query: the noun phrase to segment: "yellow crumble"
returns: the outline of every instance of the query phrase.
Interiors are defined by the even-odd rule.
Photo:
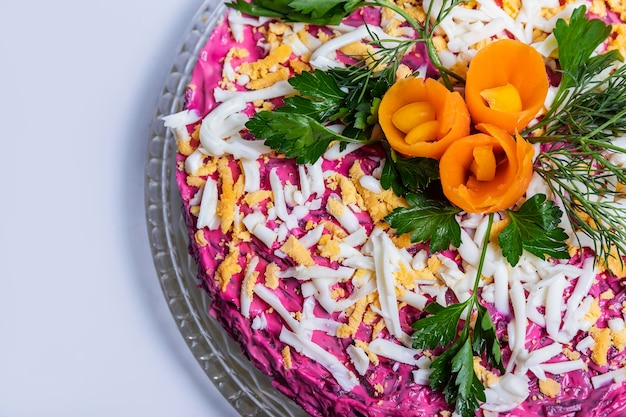
[[[542,393],[550,398],[554,398],[561,393],[561,386],[559,382],[555,380],[550,378],[539,380],[539,388]]]
[[[285,368],[286,369],[288,370],[292,368],[292,361],[291,352],[289,346],[285,346],[282,351],[282,355]]]
[[[242,267],[238,264],[239,252],[237,245],[231,244],[229,246],[229,253],[223,261],[219,265],[215,274],[215,279],[218,283],[222,291],[225,291],[230,280],[232,276],[242,271]]]
[[[251,81],[245,86],[251,90],[258,90],[270,87],[280,81],[284,81],[288,79],[290,75],[289,69],[285,67],[281,67],[274,72],[269,73],[261,78]]]
[[[264,273],[265,279],[265,285],[270,289],[274,290],[278,287],[279,283],[279,278],[277,274],[280,271],[280,267],[276,263],[272,262],[266,266],[265,275]]]
[[[335,198],[329,198],[327,204],[327,206],[329,213],[336,217],[340,217],[344,215],[345,209],[344,205],[337,199]]]
[[[606,17],[607,15],[607,9],[606,4],[604,0],[593,0],[591,5],[589,8],[589,12],[597,15],[600,17]]]
[[[584,319],[592,324],[595,324],[600,317],[602,313],[601,309],[600,308],[598,299],[597,298],[592,301],[592,302],[590,306],[589,311],[585,314]]]
[[[243,199],[243,202],[249,206],[249,207],[253,208],[257,207],[259,203],[265,200],[273,200],[273,194],[271,190],[259,190],[254,192],[246,194]]]
[[[208,243],[208,241],[207,241],[203,230],[197,230],[194,236],[195,241],[202,247],[206,246]]]
[[[513,18],[514,19],[516,19],[519,14],[521,7],[521,0],[502,0],[502,7],[506,14]]]
[[[411,233],[406,233],[399,236],[394,234],[391,238],[395,246],[401,249],[405,249],[410,247],[414,244],[411,241]]]
[[[320,252],[320,256],[327,258],[333,261],[337,261],[341,252],[341,249],[339,245],[340,242],[336,240],[331,238],[332,239],[327,239],[326,243],[322,246]]]
[[[432,255],[428,260],[427,262],[428,268],[433,274],[437,274],[440,270],[443,264],[441,260],[436,255]]]
[[[315,262],[312,257],[310,251],[302,245],[298,239],[291,234],[287,240],[280,249],[284,253],[291,257],[298,265],[310,266],[314,266]]]
[[[342,227],[335,223],[327,220],[325,220],[321,223],[324,225],[324,229],[328,231],[333,237],[342,239],[348,236],[346,232]]]
[[[256,271],[251,271],[250,274],[249,278],[246,283],[246,287],[245,290],[246,294],[249,298],[253,298],[254,294],[254,288],[257,282],[258,277],[260,272]]]
[[[349,174],[351,179],[363,201],[366,210],[374,222],[377,223],[381,220],[394,209],[398,207],[407,207],[408,205],[404,199],[395,195],[395,194],[391,189],[385,190],[381,193],[377,194],[364,187],[360,183],[360,178],[365,175],[359,163],[357,161],[351,166]]]
[[[206,182],[207,181],[203,178],[198,176],[191,176],[191,175],[186,177],[186,181],[187,185],[194,187],[198,187],[199,188],[204,186]]]
[[[600,294],[600,299],[605,300],[610,300],[614,298],[615,296],[615,295],[611,289],[607,289],[607,290]]]
[[[361,340],[355,340],[354,342],[355,346],[360,348],[367,354],[369,361],[373,364],[377,366],[379,364],[379,360],[378,356],[369,349],[369,345],[365,342]]]
[[[244,185],[243,176],[239,176],[236,184],[233,177],[233,173],[229,165],[229,160],[226,158],[220,158],[218,162],[218,171],[221,182],[221,197],[218,204],[217,213],[221,219],[221,229],[222,233],[227,233],[231,228],[234,221],[235,213],[235,208],[237,201],[243,194]]]
[[[386,328],[386,325],[384,320],[380,320],[373,326],[372,333],[372,337],[374,338],[378,336],[382,331],[382,330]]]
[[[177,148],[178,152],[184,156],[188,156],[192,154],[196,149],[195,147],[191,145],[191,140],[187,139],[179,139],[175,142],[177,143]]]
[[[361,323],[362,323],[365,312],[368,305],[366,298],[362,298],[355,303],[354,308],[349,318],[347,323],[342,324],[337,331],[337,336],[341,338],[354,337]]]
[[[331,297],[336,301],[345,297],[346,295],[346,291],[345,289],[340,287],[335,287],[331,292]]]
[[[499,235],[510,222],[510,219],[507,217],[503,219],[493,223],[489,237],[490,242],[497,242],[497,239]]]
[[[573,360],[577,360],[581,358],[581,356],[580,352],[573,350],[569,349],[571,348],[564,347],[562,351],[563,351],[563,353],[568,359]]]
[[[611,346],[611,333],[610,329],[606,328],[598,329],[600,328],[593,327],[590,331],[590,333],[593,338],[595,342],[594,346],[592,348],[591,358],[593,362],[600,366],[605,366],[608,362],[607,355],[609,350]]]

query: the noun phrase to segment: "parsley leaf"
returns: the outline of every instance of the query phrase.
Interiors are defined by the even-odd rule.
[[[589,68],[593,68],[596,74],[603,70],[620,56],[618,51],[611,52],[591,58],[592,54],[596,49],[611,33],[611,26],[598,19],[590,19],[585,18],[586,6],[580,6],[573,11],[569,23],[562,19],[557,20],[553,33],[558,43],[558,55],[563,75],[559,89],[565,89],[580,83],[579,77],[590,77]]]
[[[408,193],[406,199],[410,208],[400,207],[395,209],[384,218],[396,231],[398,235],[411,232],[411,242],[426,242],[430,240],[430,249],[432,253],[448,249],[450,245],[457,247],[461,244],[461,231],[460,226],[456,220],[455,215],[461,213],[459,209],[447,203],[431,200],[420,194]]]
[[[512,266],[516,265],[524,249],[539,257],[549,256],[560,259],[568,259],[569,255],[565,241],[568,237],[564,230],[558,226],[562,213],[561,209],[552,201],[546,201],[545,194],[537,194],[526,201],[518,211],[507,210],[510,222],[498,236],[498,240],[504,256]]]
[[[474,371],[474,357],[472,347],[469,339],[466,339],[452,359],[451,378],[455,384],[448,384],[444,390],[447,402],[456,404],[455,411],[462,416],[474,416],[477,408],[479,407],[479,401],[486,401],[484,387]]]
[[[470,297],[465,302],[453,304],[443,307],[436,303],[427,304],[426,311],[434,315],[419,320],[413,324],[413,349],[434,349],[439,346],[445,349],[431,364],[430,386],[434,389],[441,389],[449,404],[455,404],[456,412],[462,416],[473,416],[479,401],[485,401],[484,387],[474,372],[474,354],[485,352],[487,361],[504,373],[502,357],[495,327],[486,308],[476,301],[476,297]],[[459,321],[465,310],[475,304],[477,309],[476,323],[471,337],[467,325],[458,336]]]
[[[473,332],[473,340],[472,347],[475,352],[485,352],[487,361],[494,366],[496,366],[502,373],[503,371],[501,351],[497,336],[496,329],[487,309],[482,305],[478,303],[476,322]]]
[[[381,186],[385,189],[391,188],[396,195],[403,196],[409,192],[418,193],[424,190],[434,181],[439,179],[439,169],[438,161],[433,159],[416,157],[406,158],[399,155],[385,142],[383,142],[384,147],[387,155],[381,176]]]
[[[360,0],[318,0],[314,1],[308,0],[294,0],[289,3],[289,6],[301,13],[312,16],[313,18],[318,19],[326,18],[330,15],[335,16],[345,16],[358,8],[361,4]]]
[[[341,90],[333,76],[321,70],[317,70],[313,73],[305,72],[300,73],[289,79],[289,83],[299,92],[299,95],[289,97],[284,100],[285,106],[281,107],[279,111],[284,112],[302,114],[311,117],[320,122],[337,120],[346,112],[345,107],[345,102],[347,94]]]
[[[299,93],[285,99],[283,105],[273,112],[263,111],[254,115],[246,126],[258,139],[266,139],[266,145],[291,157],[297,157],[297,163],[313,163],[321,156],[332,141],[348,142],[369,143],[376,121],[377,107],[380,99],[393,80],[391,66],[375,74],[371,74],[367,66],[360,65],[325,71],[318,70],[312,73],[304,72],[291,77],[289,82]],[[324,126],[337,120],[346,125],[341,134],[337,134]]]
[[[414,340],[413,343],[413,348],[418,349],[434,349],[438,346],[446,346],[452,343],[457,336],[459,319],[466,308],[469,302],[452,304],[446,307],[444,307],[436,303],[431,303],[427,305],[425,310],[433,315],[417,320],[412,326],[415,331],[412,336]]]
[[[341,20],[359,7],[362,2],[355,0],[318,0],[314,1],[306,0],[255,0],[248,2],[245,0],[235,0],[235,2],[227,3],[227,6],[249,15],[270,17],[277,18],[287,21],[292,21],[325,25],[336,25],[340,24]]]
[[[338,134],[327,128],[309,116],[281,112],[263,111],[258,113],[246,123],[246,127],[258,138],[266,139],[264,144],[284,154],[289,158],[296,158],[298,164],[313,163],[326,151],[331,142],[337,140],[342,141],[350,139]]]
[[[456,343],[443,351],[431,364],[430,387],[436,390],[442,390],[446,400],[450,404],[455,404],[455,412],[463,417],[474,417],[480,401],[485,401],[484,387],[474,372],[474,361],[472,348],[468,338],[459,338]]]
[[[441,352],[441,354],[434,359],[430,366],[431,372],[430,376],[429,376],[431,388],[438,390],[445,387],[451,378],[452,368],[452,358],[459,352],[462,342],[460,338],[458,341]]]

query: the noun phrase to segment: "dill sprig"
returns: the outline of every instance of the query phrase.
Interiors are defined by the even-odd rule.
[[[329,18],[336,19],[340,16],[347,16],[359,7],[368,6],[387,7],[402,16],[418,32],[418,39],[381,39],[372,31],[368,32],[374,49],[363,55],[351,56],[357,61],[344,67],[331,68],[324,71],[318,70],[311,74],[297,74],[288,81],[298,91],[297,95],[285,99],[285,105],[272,112],[263,111],[256,114],[245,126],[257,137],[266,139],[266,145],[289,156],[297,156],[299,163],[315,162],[323,153],[325,147],[334,142],[341,142],[343,147],[348,142],[370,143],[384,139],[376,127],[378,106],[382,97],[396,79],[396,72],[404,57],[416,42],[426,42],[432,64],[444,74],[444,81],[451,90],[450,72],[443,67],[434,48],[432,37],[434,29],[460,1],[456,0],[444,0],[443,5],[431,22],[428,17],[424,23],[418,22],[401,7],[388,0],[378,0],[359,2],[351,0],[330,0],[313,4],[297,0],[285,0],[274,3],[263,0],[256,0],[250,3],[240,1],[229,5],[245,13],[276,17],[288,20],[298,19],[323,23],[323,11],[332,8],[333,14]],[[341,121],[345,127],[340,134],[328,129],[327,124]]]
[[[590,237],[597,255],[606,260],[611,256],[611,248],[614,247],[619,255],[626,255],[626,216],[624,216],[624,204],[618,200],[624,196],[619,190],[617,183],[626,183],[626,168],[620,166],[611,162],[599,148],[586,145],[562,146],[554,146],[538,155],[539,166],[535,169],[547,182],[551,190],[558,198],[574,227]]]
[[[414,41],[425,43],[428,56],[431,63],[437,70],[440,74],[442,81],[447,88],[452,90],[453,86],[451,78],[461,82],[465,82],[463,78],[443,65],[436,50],[433,40],[434,31],[456,6],[457,6],[465,0],[444,0],[439,10],[435,13],[434,6],[435,2],[430,3],[426,11],[426,17],[423,22],[417,21],[401,7],[390,1],[380,0],[374,3],[392,10],[404,18],[411,27],[418,33],[419,38]],[[380,46],[384,49],[384,46]]]
[[[553,142],[557,140],[571,140],[577,137],[582,137],[586,140],[600,140],[609,145],[611,136],[621,136],[626,134],[626,118],[624,118],[624,103],[626,103],[626,65],[614,66],[616,62],[621,61],[621,57],[615,50],[608,54],[601,55],[602,59],[593,61],[590,65],[585,65],[578,68],[578,73],[573,77],[575,85],[568,87],[560,87],[550,108],[539,123],[531,127],[527,132],[537,131],[540,127],[544,130],[543,134],[532,139],[536,142]]]
[[[462,77],[445,67],[440,60],[433,42],[434,29],[445,19],[454,7],[466,0],[443,0],[440,8],[435,13],[434,2],[431,2],[426,12],[426,19],[422,22],[417,21],[404,9],[393,1],[387,0],[369,0],[365,1],[351,0],[328,0],[320,1],[298,0],[254,0],[250,2],[243,0],[235,0],[226,4],[232,8],[251,15],[277,18],[287,21],[296,21],[317,24],[337,25],[343,19],[361,7],[374,6],[389,8],[405,19],[410,26],[414,28],[420,37],[408,43],[425,42],[428,55],[432,64],[440,73],[443,82],[448,88],[452,89],[451,77],[463,82]],[[381,47],[381,51],[387,51],[389,61],[398,59],[399,56],[394,53],[394,48]]]
[[[530,141],[543,144],[537,157],[535,170],[547,183],[551,191],[561,203],[567,216],[575,229],[588,236],[598,257],[606,261],[617,255],[620,261],[626,254],[626,219],[624,215],[624,205],[620,202],[625,196],[619,184],[626,184],[626,168],[615,156],[626,155],[626,148],[622,147],[616,139],[626,134],[626,66],[617,64],[623,59],[616,50],[597,55],[593,53],[611,33],[611,27],[597,19],[588,20],[585,16],[585,9],[584,5],[575,10],[568,24],[560,19],[554,32],[558,42],[562,79],[550,109],[537,124],[529,128],[525,133]],[[578,240],[582,247],[583,243],[577,234]]]
[[[443,1],[441,8],[432,22],[427,18],[420,33],[421,38],[425,39],[429,58],[431,62],[439,72],[443,82],[448,89],[452,90],[452,83],[449,77],[451,77],[462,83],[466,82],[462,77],[443,65],[436,50],[433,40],[434,31],[439,25],[449,14],[454,8],[463,2],[462,0],[454,0],[450,1]],[[427,12],[427,16],[433,16],[433,7],[435,3],[433,0],[429,5]]]

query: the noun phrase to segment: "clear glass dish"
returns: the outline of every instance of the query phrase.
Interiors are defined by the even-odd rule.
[[[307,416],[303,410],[271,386],[270,379],[258,371],[243,355],[241,351],[220,326],[207,312],[210,300],[206,293],[197,288],[196,265],[188,253],[188,239],[181,211],[181,202],[176,185],[174,174],[176,147],[172,133],[164,127],[160,117],[182,110],[185,88],[189,81],[199,51],[206,41],[217,22],[226,10],[224,1],[206,0],[194,17],[184,36],[160,96],[151,126],[145,169],[145,208],[150,244],[156,270],[165,298],[182,336],[200,365],[210,379],[241,416],[259,417]]]

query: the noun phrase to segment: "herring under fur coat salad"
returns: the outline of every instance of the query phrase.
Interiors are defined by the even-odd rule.
[[[201,52],[181,112],[164,118],[178,140],[177,179],[202,287],[212,296],[211,312],[257,367],[272,377],[275,386],[313,416],[626,416],[626,293],[624,289],[626,242],[626,66],[622,63],[626,45],[626,7],[619,1],[420,0],[394,1],[235,0]]]

